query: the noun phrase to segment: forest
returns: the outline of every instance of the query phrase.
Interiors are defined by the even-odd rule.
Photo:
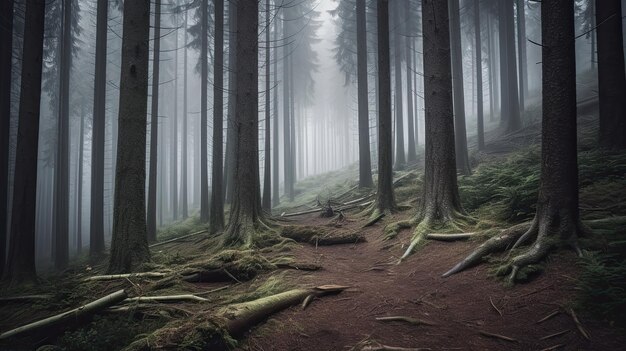
[[[626,343],[626,0],[0,0],[0,350],[219,350],[386,351],[451,350],[620,350]]]

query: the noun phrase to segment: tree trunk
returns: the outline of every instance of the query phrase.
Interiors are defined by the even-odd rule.
[[[11,113],[12,60],[13,55],[13,14],[14,0],[4,0],[0,6],[0,10],[3,14],[0,18],[0,109],[0,218],[0,278],[4,270],[6,259],[8,204],[9,174],[10,119]]]
[[[591,55],[590,60],[590,64],[591,70],[596,70],[596,57],[597,47],[596,49],[597,44],[600,29],[601,25],[599,28],[594,31],[591,31],[590,35],[591,43],[591,47],[590,51]],[[595,29],[597,21],[596,19],[597,17],[597,11],[596,6],[597,8],[596,0],[588,0],[588,6],[592,7],[590,8],[590,27]]]
[[[389,31],[389,0],[377,0],[377,13],[378,19],[377,23],[378,41],[378,94],[379,112],[378,131],[379,135],[378,146],[378,171],[376,209],[377,214],[389,212],[396,208],[393,186],[392,143],[391,94],[390,62]]]
[[[115,188],[119,190],[115,192],[114,204],[112,245],[108,273],[125,273],[150,259],[146,229],[145,185],[147,92],[149,48],[150,4],[148,0],[125,2],[123,14],[123,28],[119,110],[119,130]]]
[[[476,95],[477,101],[477,129],[478,149],[482,151],[485,147],[484,138],[484,121],[483,102],[484,98],[483,91],[483,80],[482,73],[483,73],[482,58],[481,23],[480,18],[480,0],[473,0],[474,10],[474,19],[475,41],[474,47],[475,51],[476,81],[476,85],[477,91]]]
[[[459,172],[466,175],[471,172],[469,161],[467,146],[465,106],[463,79],[463,60],[461,40],[460,11],[459,0],[450,0],[451,39],[452,71],[453,100],[455,145],[456,165]]]
[[[108,23],[108,0],[98,0],[97,6],[95,72],[92,129],[91,181],[90,210],[90,257],[94,259],[102,255],[105,249],[104,238],[104,183],[105,161],[106,99],[107,41]]]
[[[223,70],[224,55],[223,53],[224,21],[224,0],[215,0],[215,41],[214,64],[214,90],[213,95],[214,99],[213,112],[213,141],[212,164],[212,176],[209,233],[214,234],[222,231],[224,227],[224,206],[222,192],[223,160]]]
[[[231,211],[230,221],[225,233],[225,245],[243,244],[248,246],[252,243],[254,231],[262,215],[259,187],[258,136],[258,1],[250,2],[237,2],[238,39],[236,47],[237,63],[237,89],[236,96],[237,110],[235,123],[237,134],[237,141],[235,159],[233,199]]]
[[[519,101],[520,109],[523,115],[525,109],[525,98],[528,94],[527,60],[526,47],[527,42],[526,37],[526,32],[525,1],[527,0],[517,0],[516,6],[517,8],[517,23],[518,55],[519,61],[518,66],[519,88]]]
[[[18,136],[17,140],[11,223],[11,227],[6,268],[4,272],[4,279],[13,284],[36,282],[35,253],[36,198],[37,178],[38,144],[40,113],[41,83],[45,9],[45,0],[26,0],[25,26],[28,30],[24,32],[19,108]]]
[[[626,84],[623,45],[623,38],[620,0],[604,0],[596,2],[596,22],[602,24],[597,28],[598,44],[598,72],[599,88],[600,118],[599,141],[601,146],[610,149],[626,149]]]
[[[184,68],[183,73],[183,112],[182,127],[181,150],[181,197],[182,215],[183,219],[188,218],[188,141],[188,99],[187,95],[188,87],[188,77],[187,73],[188,67],[188,61],[187,48],[188,42],[187,38],[188,32],[188,12],[185,10],[184,31],[184,57],[183,64]]]
[[[283,122],[284,160],[283,166],[284,176],[284,190],[290,201],[293,201],[293,194],[291,191],[291,153],[292,149],[291,144],[291,128],[290,123],[291,119],[290,114],[290,92],[291,94],[290,82],[289,59],[291,55],[289,41],[290,43],[290,26],[287,9],[283,8],[283,17],[287,20],[283,22],[283,83]]]
[[[72,62],[72,37],[71,33],[72,27],[72,4],[71,0],[64,0],[62,5],[63,9],[63,13],[61,41],[59,93],[59,105],[57,129],[57,157],[55,165],[55,205],[56,210],[55,235],[55,246],[54,265],[57,270],[62,270],[67,266],[69,258],[69,203],[70,199],[69,188],[69,139],[70,135],[69,130],[69,94],[70,74]]]
[[[455,159],[454,121],[452,107],[453,103],[452,94],[452,74],[450,54],[450,33],[448,5],[447,1],[423,0],[424,69],[425,123],[425,169],[423,190],[418,209],[418,219],[426,222],[435,221],[446,221],[453,220],[462,209],[458,193]]]
[[[263,200],[262,207],[266,212],[271,213],[271,142],[270,137],[271,133],[270,128],[270,111],[271,107],[270,82],[270,23],[271,21],[269,8],[270,4],[269,0],[266,0],[265,5],[266,6],[265,13],[266,17],[265,38],[266,45],[265,54],[265,106],[265,146],[264,173]]]
[[[228,91],[227,132],[227,137],[225,159],[226,161],[224,173],[224,177],[223,194],[227,203],[231,202],[234,185],[234,178],[233,178],[235,163],[235,145],[237,141],[235,139],[237,135],[234,122],[237,109],[236,101],[237,79],[237,73],[235,69],[237,62],[236,48],[237,38],[237,7],[235,3],[230,0],[228,9],[229,29],[229,59],[228,66],[229,70],[228,85]]]
[[[279,119],[278,96],[278,51],[275,47],[274,51],[273,74],[274,81],[273,94],[273,126],[273,159],[272,168],[273,166],[272,190],[273,206],[276,206],[280,204],[279,186]],[[274,41],[278,43],[279,33],[278,21],[275,21],[274,28]]]
[[[522,127],[520,116],[519,99],[517,77],[517,71],[515,45],[514,14],[513,1],[498,1],[499,13],[499,36],[500,52],[501,96],[501,118],[504,124],[506,132],[512,132],[518,130]]]
[[[407,105],[408,123],[407,127],[408,131],[408,150],[407,161],[411,163],[415,162],[417,158],[416,153],[416,141],[415,134],[414,117],[413,98],[414,94],[413,87],[413,80],[412,78],[414,69],[412,60],[413,52],[412,42],[413,42],[411,26],[411,20],[410,1],[405,1],[404,5],[405,17],[404,15],[405,23],[405,44],[406,52],[405,56],[406,60],[407,94],[406,96],[407,100]]]
[[[356,0],[357,40],[357,59],[358,93],[358,102],[359,156],[359,187],[373,187],[373,182],[371,168],[370,139],[368,102],[369,102],[368,94],[367,49],[366,14],[366,7],[365,0]]]
[[[487,21],[487,41],[488,45],[487,50],[488,54],[489,90],[490,112],[490,117],[489,119],[492,123],[495,119],[496,110],[495,107],[495,86],[494,82],[495,76],[495,65],[494,52],[492,38],[492,27],[491,23],[492,21],[491,16],[488,16]]]
[[[394,103],[395,119],[396,149],[395,156],[395,169],[404,169],[406,162],[404,139],[404,126],[402,90],[402,50],[400,30],[401,26],[397,25],[394,31],[394,71],[395,77],[394,81],[395,85],[394,94],[395,99]],[[400,4],[397,2],[393,2],[393,11],[394,23],[399,24],[400,22]]]
[[[84,125],[85,113],[84,111],[85,107],[83,102],[81,117],[80,120],[79,145],[78,166],[77,189],[77,196],[76,215],[75,213],[77,226],[76,239],[76,244],[77,254],[80,254],[82,249],[82,200],[83,178],[84,147]]]
[[[201,194],[200,215],[201,222],[205,223],[209,221],[209,210],[208,177],[207,134],[208,130],[207,120],[208,98],[208,20],[209,16],[208,11],[208,0],[201,0],[200,7],[201,14],[200,18],[201,24],[201,49],[200,53],[201,73],[201,109],[200,114],[201,118],[200,125],[200,190]]]
[[[179,215],[178,192],[178,111],[178,41],[178,29],[175,29],[173,33],[174,35],[174,45],[175,49],[174,54],[174,78],[173,114],[171,123],[172,127],[170,140],[171,144],[170,153],[170,199],[172,207],[172,219],[176,221]],[[174,15],[174,27],[177,28],[179,27],[178,15]],[[176,1],[176,6],[179,6],[179,1]]]
[[[158,146],[159,140],[158,135],[159,113],[159,88],[160,66],[160,52],[161,0],[154,0],[154,36],[153,49],[152,72],[151,109],[150,132],[150,147],[149,153],[150,157],[149,166],[148,192],[147,225],[147,234],[148,242],[152,243],[157,241],[157,187]]]

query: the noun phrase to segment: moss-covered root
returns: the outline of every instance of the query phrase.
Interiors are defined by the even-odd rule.
[[[392,223],[388,225],[384,228],[384,232],[385,236],[384,236],[383,240],[390,240],[395,239],[401,230],[405,229],[409,229],[414,225],[414,221],[410,220],[403,220],[405,221],[400,221]]]
[[[364,237],[361,233],[354,231],[347,231],[326,230],[320,227],[308,226],[284,226],[282,229],[281,236],[298,242],[311,244],[317,246],[324,246],[342,244],[352,244],[366,241]]]
[[[167,349],[194,349],[227,350],[236,346],[233,337],[240,337],[253,326],[275,313],[302,302],[311,296],[316,297],[340,293],[348,287],[335,285],[325,285],[310,289],[296,289],[246,302],[234,304],[221,308],[209,315],[200,314],[190,319],[172,322],[148,336],[132,343],[124,351],[143,351]]]
[[[512,227],[505,230],[500,234],[489,239],[482,244],[463,260],[441,276],[448,277],[472,266],[478,263],[487,255],[492,253],[504,251],[505,250],[513,245],[525,234],[534,227],[531,222],[527,222]]]

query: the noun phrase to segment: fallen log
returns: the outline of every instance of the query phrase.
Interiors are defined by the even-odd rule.
[[[452,234],[436,233],[431,233],[426,235],[426,238],[431,240],[446,241],[452,241],[468,239],[480,233],[456,233]]]
[[[115,305],[127,298],[128,296],[126,290],[120,290],[94,301],[74,309],[31,323],[25,325],[5,332],[0,335],[0,340],[2,340],[47,328],[48,328],[58,325],[69,323],[78,319],[92,315],[111,306]]]
[[[366,241],[363,235],[357,232],[345,232],[329,231],[327,232],[317,227],[307,226],[284,226],[281,233],[281,236],[303,243],[308,243],[317,246],[325,246],[341,244],[352,244]]]
[[[193,295],[189,294],[184,294],[182,295],[155,296],[144,296],[138,297],[128,298],[122,301],[122,303],[134,303],[157,302],[163,303],[174,302],[179,302],[183,301],[194,302],[204,302],[209,301],[208,299]]]
[[[108,275],[101,275],[88,277],[83,280],[85,281],[105,281],[122,279],[131,278],[161,278],[165,277],[170,273],[160,272],[141,272],[137,273],[124,274]]]

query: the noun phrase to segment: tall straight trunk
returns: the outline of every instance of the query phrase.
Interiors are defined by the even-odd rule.
[[[209,221],[209,210],[208,177],[207,133],[208,85],[208,15],[208,0],[201,0],[201,14],[200,18],[201,22],[201,50],[200,54],[201,70],[201,90],[200,133],[200,190],[201,194],[200,215],[201,222],[205,223]]]
[[[214,0],[215,10],[214,77],[213,106],[213,141],[212,164],[212,177],[210,213],[209,232],[213,234],[220,232],[224,229],[224,206],[222,192],[223,160],[223,74],[224,52],[223,48],[224,40],[224,0]]]
[[[390,60],[390,52],[389,39],[390,35],[389,26],[389,0],[377,0],[377,19],[378,53],[378,94],[379,112],[378,131],[379,135],[378,148],[378,176],[377,185],[376,212],[383,213],[396,209],[393,186],[392,142],[391,93]]]
[[[424,69],[425,123],[425,171],[422,196],[418,207],[418,219],[428,223],[433,221],[442,222],[454,220],[462,210],[458,192],[455,159],[454,121],[452,105],[453,101],[452,92],[452,74],[450,46],[450,28],[448,6],[448,1],[430,0],[423,0]],[[452,13],[458,16],[458,11]]]
[[[276,48],[274,49],[273,72],[273,78],[274,82],[273,93],[273,155],[272,170],[273,174],[272,181],[272,192],[273,206],[280,205],[279,185],[279,130],[278,85],[278,52]],[[278,21],[275,21],[274,28],[274,41],[278,43],[279,33]]]
[[[12,43],[13,35],[13,14],[14,0],[4,0],[0,6],[0,10],[3,14],[0,18],[0,276],[1,278],[5,266],[6,258],[8,206],[9,172],[10,119],[11,113],[12,57],[13,49]]]
[[[405,43],[406,53],[405,55],[406,61],[407,99],[407,115],[408,123],[407,127],[408,131],[408,148],[407,161],[411,163],[416,161],[416,152],[414,119],[413,98],[414,94],[412,84],[413,86],[413,71],[414,69],[412,60],[413,52],[412,41],[413,43],[412,33],[410,30],[411,26],[410,1],[404,1],[405,21]]]
[[[515,44],[514,10],[512,1],[498,1],[499,13],[499,38],[500,49],[501,97],[501,117],[507,132],[512,132],[518,130],[522,127],[520,116],[520,107],[517,78],[517,70]]]
[[[404,139],[404,126],[402,90],[402,51],[400,27],[397,24],[394,33],[394,71],[395,77],[394,81],[395,85],[394,93],[395,101],[394,99],[395,122],[396,128],[395,130],[396,138],[395,169],[403,169],[406,163]],[[399,24],[400,22],[400,2],[392,2],[394,23]]]
[[[70,199],[69,188],[69,139],[70,135],[69,130],[69,93],[70,75],[72,60],[72,38],[71,34],[72,26],[72,0],[63,0],[63,15],[61,41],[61,48],[59,88],[59,105],[57,131],[57,158],[55,166],[55,202],[56,214],[55,237],[55,251],[54,262],[55,268],[59,270],[63,269],[67,266],[69,258],[69,203]]]
[[[526,27],[525,4],[526,0],[517,0],[517,17],[518,61],[519,59],[518,67],[519,89],[519,99],[520,109],[523,115],[525,109],[525,98],[528,94],[528,85],[527,68]]]
[[[591,42],[590,47],[591,45],[590,52],[591,55],[590,60],[590,64],[591,70],[596,70],[596,59],[597,47],[600,44],[596,42],[599,41],[598,35],[599,36],[600,27],[595,30],[597,31],[591,31],[590,36]],[[597,23],[601,23],[597,21],[597,5],[596,0],[588,0],[588,6],[591,6],[590,13],[590,28],[595,28]]]
[[[358,97],[358,115],[359,159],[359,187],[373,187],[373,182],[371,168],[370,136],[368,102],[369,104],[368,91],[367,37],[366,24],[366,7],[365,0],[356,0],[357,32],[357,63]]]
[[[597,28],[598,44],[598,69],[600,116],[599,142],[601,146],[610,149],[626,149],[626,84],[623,45],[623,38],[621,12],[621,0],[604,0],[596,2],[596,9],[597,23],[603,23]]]
[[[463,69],[463,61],[461,37],[460,12],[459,0],[450,0],[450,22],[452,69],[453,102],[454,120],[454,126],[456,165],[459,172],[463,174],[468,174],[471,172],[468,154],[466,128]]]
[[[82,249],[82,200],[83,178],[83,171],[84,149],[84,125],[85,113],[84,111],[85,107],[83,103],[81,116],[80,121],[79,144],[78,166],[77,189],[77,196],[76,215],[77,230],[76,237],[76,246],[77,254],[80,254]]]
[[[255,229],[262,217],[261,202],[259,188],[258,135],[258,1],[247,2],[239,1],[237,7],[238,38],[236,47],[237,61],[237,86],[236,99],[237,107],[236,118],[237,130],[234,177],[234,185],[230,221],[225,233],[225,245],[244,244],[250,246],[253,242]]]
[[[271,109],[270,80],[270,24],[271,20],[270,15],[270,1],[266,0],[265,3],[266,9],[265,13],[266,17],[265,38],[266,45],[265,52],[265,123],[265,150],[264,169],[264,180],[262,204],[264,210],[269,213],[271,212],[271,142],[270,137],[271,133],[270,128],[270,111]]]
[[[491,16],[488,16],[487,23],[487,40],[488,48],[487,46],[488,58],[488,67],[489,77],[488,75],[489,83],[489,90],[490,112],[490,120],[492,123],[495,119],[496,110],[495,107],[495,86],[494,82],[495,76],[495,65],[494,52],[492,40],[492,36],[491,31],[492,31]]]
[[[149,168],[148,191],[147,226],[147,234],[148,242],[156,242],[157,238],[157,185],[158,179],[157,175],[158,169],[158,150],[159,139],[158,135],[159,111],[159,102],[160,50],[161,0],[154,0],[154,33],[153,52],[152,75],[151,104],[150,137],[150,148],[149,152],[150,156]]]
[[[3,278],[14,285],[24,282],[31,283],[36,282],[35,253],[36,201],[38,146],[40,111],[41,85],[45,8],[45,0],[26,0],[26,5],[24,18],[26,30],[24,34],[19,107],[19,117],[12,205],[11,226],[6,267]]]
[[[96,42],[95,65],[94,98],[93,106],[91,172],[90,219],[90,241],[89,245],[90,257],[95,258],[101,256],[104,252],[105,247],[104,240],[104,176],[105,168],[106,90],[107,51],[108,13],[108,0],[98,0],[97,5]]]
[[[484,98],[483,91],[483,80],[482,73],[483,73],[482,58],[481,23],[480,18],[480,0],[473,0],[474,10],[474,21],[475,41],[474,45],[475,55],[476,77],[476,97],[477,109],[476,107],[477,115],[477,129],[478,149],[483,150],[485,146],[484,139],[484,121],[483,102]]]
[[[178,29],[175,29],[173,34],[175,38],[174,43],[175,48],[174,55],[174,89],[173,106],[172,125],[170,141],[171,142],[170,155],[170,199],[172,207],[172,217],[174,221],[178,219],[179,215],[178,190],[178,111],[178,34]],[[174,27],[178,28],[178,18],[176,15],[174,22]]]
[[[188,98],[187,94],[188,90],[188,77],[187,73],[188,67],[188,58],[187,51],[188,39],[187,35],[188,31],[188,12],[185,10],[184,31],[184,35],[183,84],[183,110],[182,127],[181,150],[181,198],[182,216],[185,220],[188,216]]]
[[[284,159],[283,167],[284,175],[284,185],[285,193],[288,197],[290,201],[293,201],[293,196],[290,184],[292,183],[291,174],[291,153],[292,149],[291,144],[291,128],[290,124],[291,120],[290,97],[291,89],[290,85],[291,81],[290,74],[290,47],[289,43],[290,33],[290,25],[289,20],[283,23],[283,54],[284,58],[283,63],[283,123]],[[283,17],[288,20],[286,9],[283,9]]]
[[[235,168],[234,157],[236,140],[235,139],[237,134],[235,129],[236,127],[234,121],[237,108],[236,101],[237,77],[237,73],[235,69],[237,61],[236,49],[237,37],[237,7],[235,2],[229,1],[228,13],[229,25],[229,59],[228,66],[229,70],[228,81],[228,91],[227,130],[227,137],[225,157],[226,162],[224,172],[223,182],[224,182],[223,188],[225,200],[228,204],[231,200],[234,188],[233,180],[234,166]]]
[[[123,29],[119,108],[119,131],[117,150],[117,164],[115,178],[115,192],[114,203],[112,244],[108,272],[113,273],[128,272],[150,259],[146,229],[145,185],[146,169],[146,125],[148,82],[150,9],[150,0],[138,0],[125,3],[123,14]]]
[[[296,172],[296,145],[295,126],[296,122],[295,103],[295,94],[294,65],[294,60],[293,55],[290,55],[288,60],[289,64],[289,77],[290,81],[289,83],[290,91],[289,89],[290,109],[290,131],[289,129],[290,137],[290,144],[291,148],[290,153],[290,161],[289,159],[290,167],[289,169],[290,173],[290,178],[289,187],[290,201],[293,201],[295,195],[294,190],[294,185],[297,179]]]

